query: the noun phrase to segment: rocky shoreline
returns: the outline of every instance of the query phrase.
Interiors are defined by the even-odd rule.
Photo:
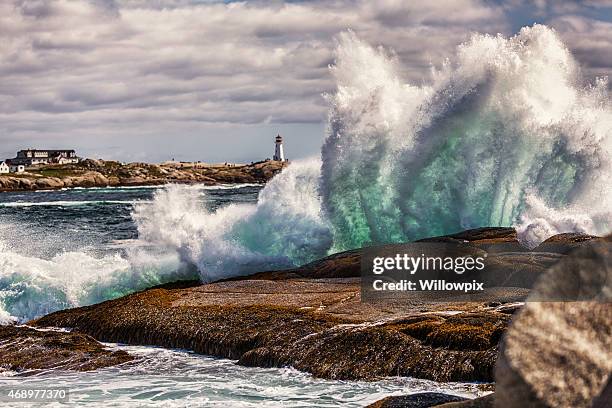
[[[265,183],[286,166],[288,162],[270,161],[264,161],[250,164],[240,165],[229,164],[225,165],[210,165],[198,163],[171,163],[159,164],[135,163],[123,164],[113,161],[95,160],[87,159],[77,164],[38,166],[20,174],[0,175],[0,191],[21,191],[44,190],[81,187],[85,188],[96,187],[139,186],[159,185],[171,183],[183,183],[187,184],[200,183],[211,185],[222,183]]]
[[[471,381],[493,383],[505,334],[530,290],[509,286],[498,291],[499,302],[459,301],[430,303],[417,301],[410,304],[388,300],[361,302],[360,272],[361,250],[355,250],[333,255],[292,270],[268,272],[206,284],[194,281],[163,285],[99,304],[55,312],[27,324],[38,327],[61,327],[103,341],[186,349],[203,354],[233,359],[245,366],[272,367],[291,366],[321,378],[345,380],[372,380],[392,376],[409,376],[439,381]],[[566,253],[585,244],[600,242],[601,238],[578,234],[560,234],[531,250],[521,246],[512,228],[484,228],[426,240],[430,242],[459,242],[475,251],[487,251],[493,271],[506,270],[518,282],[533,281],[567,258]],[[412,395],[381,400],[375,407],[424,407],[432,404],[410,402]],[[469,401],[445,400],[449,407],[493,407],[494,396]],[[599,310],[597,324],[609,324],[610,316]],[[443,397],[431,396],[437,401]]]

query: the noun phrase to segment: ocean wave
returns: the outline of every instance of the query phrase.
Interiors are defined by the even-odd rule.
[[[135,203],[132,216],[138,228],[139,245],[132,243],[134,254],[94,257],[86,253],[67,253],[45,260],[0,250],[0,308],[10,316],[29,318],[57,309],[100,301],[179,276],[187,276],[196,269],[203,281],[299,265],[333,252],[374,244],[402,242],[484,226],[516,226],[524,242],[533,246],[554,233],[576,231],[601,235],[609,232],[611,226],[612,144],[612,110],[606,81],[600,80],[591,85],[581,85],[576,63],[555,32],[538,24],[511,37],[476,35],[458,48],[455,56],[435,73],[429,86],[405,83],[396,56],[364,43],[351,32],[340,35],[332,72],[338,87],[327,99],[330,105],[329,131],[319,158],[292,163],[260,190],[256,204],[233,204],[211,211],[205,208],[200,195],[225,186],[157,185],[151,201]]]
[[[126,248],[125,254],[115,253],[100,256],[90,254],[84,250],[60,253],[48,259],[18,254],[14,249],[10,249],[0,243],[0,324],[4,324],[17,320],[23,321],[58,310],[95,303],[114,298],[163,283],[183,279],[193,279],[198,276],[193,270],[182,264],[175,253],[154,248]]]
[[[338,90],[327,98],[331,106],[329,133],[322,150],[321,198],[334,233],[334,252],[374,243],[403,242],[477,227],[520,225],[520,233],[531,231],[528,196],[537,197],[550,211],[538,211],[538,223],[547,218],[549,228],[537,228],[544,233],[521,237],[532,246],[552,233],[580,230],[596,234],[609,232],[611,225],[612,196],[607,186],[612,185],[612,110],[606,80],[582,86],[575,60],[553,30],[541,25],[524,28],[514,37],[476,35],[458,48],[455,56],[434,73],[432,83],[427,86],[407,84],[402,78],[399,62],[392,54],[364,43],[349,31],[340,37],[333,73]],[[575,222],[557,222],[549,218],[581,218]]]
[[[200,203],[201,186],[172,185],[155,193],[151,203],[140,203],[134,207],[133,218],[137,225],[140,240],[178,253],[183,262],[197,266],[203,281],[208,281],[257,271],[290,267],[304,263],[326,255],[331,243],[331,235],[321,210],[321,204],[317,192],[320,163],[318,159],[295,161],[280,174],[271,180],[259,194],[257,204],[232,204],[211,212]]]

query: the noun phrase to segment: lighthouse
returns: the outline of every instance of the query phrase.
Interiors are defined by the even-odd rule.
[[[283,140],[281,136],[277,135],[275,139],[275,154],[274,152],[273,160],[278,161],[284,161],[285,159],[284,160],[283,143],[282,145]]]

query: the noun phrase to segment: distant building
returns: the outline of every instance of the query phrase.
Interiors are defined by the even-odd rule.
[[[21,173],[25,171],[25,166],[23,165],[15,165],[11,164],[10,167],[10,172],[13,173]]]
[[[278,161],[283,161],[285,160],[284,156],[283,145],[283,141],[282,136],[278,135],[275,139],[275,152],[273,158],[273,160]]]
[[[10,172],[10,167],[8,166],[6,162],[2,161],[1,163],[0,161],[0,174],[5,174]]]
[[[64,164],[77,163],[81,160],[76,154],[75,150],[50,150],[29,149],[25,150],[20,150],[15,158],[9,160],[11,165],[21,165],[28,166],[40,164],[53,164],[51,163]]]
[[[59,164],[65,164],[78,163],[78,159],[65,157],[58,157],[55,162]]]

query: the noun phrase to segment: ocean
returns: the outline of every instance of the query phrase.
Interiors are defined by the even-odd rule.
[[[230,205],[237,206],[255,203],[262,186],[257,184],[229,185],[204,186],[77,188],[53,191],[7,192],[0,195],[0,322],[12,319],[23,321],[68,307],[90,304],[117,297],[158,284],[183,279],[199,279],[199,274],[193,264],[182,261],[173,246],[158,242],[152,237],[141,237],[135,211],[146,212],[155,206],[154,197],[172,189],[186,196],[176,197],[176,207],[180,208],[180,201],[188,201],[189,206],[209,214]],[[172,231],[172,227],[160,226],[162,220],[152,215],[152,224]],[[147,229],[147,223],[141,219],[141,229]]]
[[[5,248],[29,255],[49,258],[66,251],[90,251],[101,254],[120,250],[122,242],[136,239],[138,235],[137,227],[132,216],[134,205],[150,203],[155,192],[164,188],[160,186],[134,187],[82,188],[28,192],[6,192],[0,194],[0,238]],[[197,204],[211,211],[231,203],[256,203],[259,190],[264,186],[256,184],[234,184],[236,185],[200,186],[192,187],[197,190]]]
[[[184,267],[173,255],[139,238],[142,220],[135,216],[136,207],[150,208],[162,194],[175,190],[195,201],[189,204],[211,213],[229,206],[254,205],[262,185],[239,184],[214,186],[130,187],[78,189],[0,194],[0,240],[3,246],[0,256],[0,298],[6,315],[25,320],[58,309],[91,303],[127,293],[178,277],[198,277],[197,271]],[[42,388],[47,387],[66,387],[71,393],[67,405],[142,406],[182,407],[186,406],[277,407],[330,407],[334,406],[361,407],[390,395],[401,395],[423,391],[436,391],[471,397],[481,394],[476,384],[460,383],[440,383],[403,377],[383,379],[373,382],[322,380],[290,368],[258,368],[237,366],[234,361],[198,355],[188,351],[148,347],[107,344],[113,348],[121,348],[136,356],[136,362],[89,372],[52,371],[29,373],[0,372],[0,390],[16,387]],[[12,406],[11,402],[2,402],[2,406]],[[17,408],[24,403],[13,403]]]

